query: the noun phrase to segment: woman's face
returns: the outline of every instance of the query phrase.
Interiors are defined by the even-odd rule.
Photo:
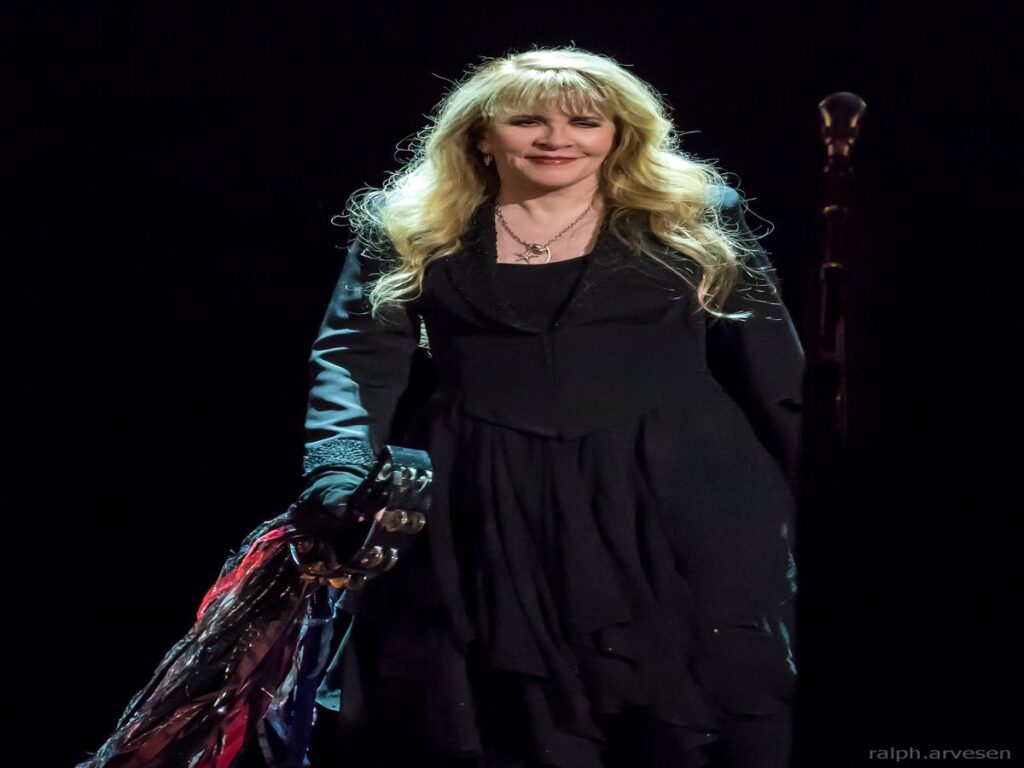
[[[495,165],[503,190],[529,193],[542,193],[575,186],[597,186],[597,176],[604,160],[614,146],[616,128],[613,121],[595,112],[571,114],[556,108],[550,108],[528,114],[514,114],[496,118],[488,127],[478,145],[480,152],[493,154]]]

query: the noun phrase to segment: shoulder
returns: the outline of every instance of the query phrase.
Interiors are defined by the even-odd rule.
[[[739,211],[741,207],[742,200],[740,195],[737,190],[729,186],[716,184],[709,187],[707,198],[710,207],[716,207],[728,212]]]
[[[347,263],[373,267],[377,269],[392,268],[399,260],[398,252],[385,231],[376,226],[373,222],[360,221],[357,225],[338,216],[331,220],[333,225],[339,228],[334,232],[333,242],[334,248],[344,254]]]
[[[734,188],[724,185],[712,185],[709,189],[707,195],[709,207],[716,208],[723,228],[738,242],[754,251],[764,251],[759,241],[761,236],[754,234],[747,217],[748,208],[741,194]],[[757,257],[763,257],[765,253],[759,253]]]
[[[385,223],[385,218],[390,201],[383,190],[370,187],[363,187],[350,194],[342,212],[331,217],[331,224],[336,228],[334,238],[336,246],[354,254],[361,259],[385,261],[393,259],[395,250]]]

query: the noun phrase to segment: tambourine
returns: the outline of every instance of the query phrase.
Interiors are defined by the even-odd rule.
[[[310,536],[299,538],[290,543],[290,552],[302,578],[339,588],[358,590],[372,577],[393,568],[416,534],[425,527],[430,498],[429,489],[434,474],[426,451],[389,446],[382,450],[368,476],[351,495],[332,535]],[[352,534],[366,519],[373,519],[369,530],[357,550],[349,555]]]

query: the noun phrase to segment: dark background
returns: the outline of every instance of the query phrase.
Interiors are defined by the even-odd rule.
[[[339,231],[328,222],[356,187],[380,183],[448,85],[472,62],[533,46],[570,44],[614,56],[667,95],[688,151],[717,161],[775,230],[763,241],[777,263],[794,317],[806,327],[807,275],[820,258],[823,155],[816,104],[833,91],[854,91],[869,104],[855,153],[867,265],[860,274],[855,447],[837,505],[802,523],[800,753],[807,766],[864,766],[868,750],[888,747],[1011,748],[1017,698],[1017,517],[1013,367],[1019,297],[1012,162],[1022,145],[1012,109],[1022,83],[1011,63],[1018,45],[1006,6],[973,3],[968,10],[793,6],[788,11],[735,3],[509,4],[440,8],[383,1],[368,3],[95,3],[71,9],[35,4],[14,13],[6,30],[10,142],[7,306],[11,308],[8,490],[8,667],[4,707],[21,765],[71,766],[108,737],[121,711],[186,627],[223,560],[257,522],[281,513],[298,490],[309,349],[340,267]]]

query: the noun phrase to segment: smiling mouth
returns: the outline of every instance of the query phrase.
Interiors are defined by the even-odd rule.
[[[541,157],[543,156],[528,156],[528,159],[534,162],[545,164],[562,164],[574,161],[580,158]]]

